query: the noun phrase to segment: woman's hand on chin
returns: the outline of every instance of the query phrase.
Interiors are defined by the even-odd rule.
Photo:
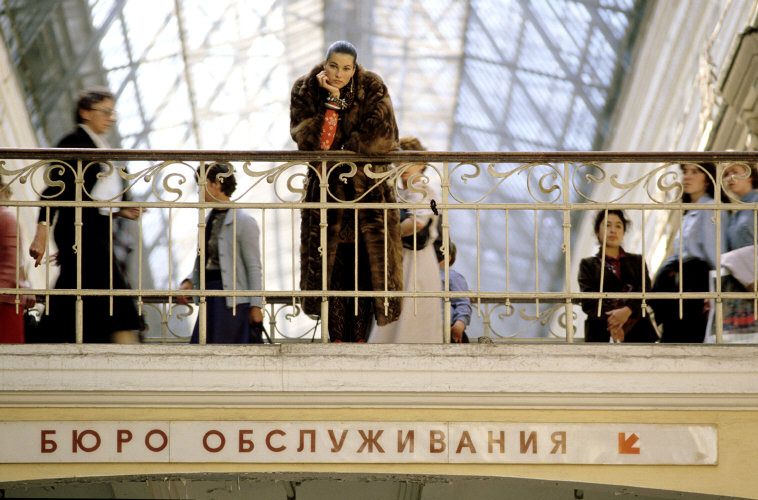
[[[315,76],[318,82],[320,87],[324,88],[326,90],[334,97],[339,98],[340,96],[340,89],[330,84],[325,71],[322,71]]]

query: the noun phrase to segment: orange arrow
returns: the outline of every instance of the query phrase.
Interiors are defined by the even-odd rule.
[[[640,447],[634,447],[635,443],[640,439],[634,432],[627,438],[626,433],[620,432],[618,435],[618,454],[640,454]]]

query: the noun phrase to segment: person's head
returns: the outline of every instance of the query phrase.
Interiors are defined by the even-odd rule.
[[[449,266],[452,267],[455,262],[457,253],[457,248],[455,244],[450,240],[448,249],[449,261]],[[441,242],[438,245],[436,240],[434,247],[438,262],[440,265],[440,267],[444,267],[445,257],[443,251],[442,253]]]
[[[80,94],[77,103],[75,115],[75,120],[77,124],[86,124],[95,134],[106,134],[115,122],[115,97],[110,91],[104,88],[93,88],[84,91]]]
[[[620,248],[622,244],[625,233],[630,223],[622,210],[615,209],[607,210],[607,220],[606,213],[603,209],[596,214],[594,222],[594,231],[599,244],[602,245],[605,239],[606,248]]]
[[[413,136],[403,136],[399,140],[400,149],[406,151],[425,151],[426,149],[422,144],[419,139]],[[422,162],[417,163],[403,164],[405,168],[401,173],[402,182],[407,184],[408,179],[413,175],[422,173],[426,169],[426,164]]]
[[[758,169],[756,164],[746,163],[732,163],[725,165],[723,176],[725,186],[727,190],[737,197],[741,198],[754,189],[758,189]]]
[[[215,162],[206,166],[206,188],[203,194],[203,201],[211,202],[224,200],[230,198],[234,192],[237,184],[232,165],[226,162]],[[200,176],[200,167],[196,173]]]
[[[704,193],[712,197],[714,196],[714,188],[713,181],[716,175],[716,166],[712,163],[693,164],[686,163],[680,165],[682,176],[683,193],[682,200],[685,203],[696,203]]]
[[[336,88],[341,89],[349,83],[355,73],[357,65],[357,50],[350,42],[344,41],[336,41],[329,46],[326,53],[324,67],[329,83]]]
[[[450,240],[449,249],[449,266],[453,266],[456,260],[457,252],[457,248],[455,244],[451,241]]]

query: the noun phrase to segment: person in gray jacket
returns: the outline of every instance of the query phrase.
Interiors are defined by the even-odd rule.
[[[681,224],[681,231],[677,233],[673,245],[674,252],[663,263],[657,272],[653,284],[652,292],[678,292],[681,286],[683,292],[705,292],[709,290],[709,272],[718,266],[717,258],[715,210],[693,209],[684,211]],[[683,316],[679,318],[679,305],[677,299],[654,299],[649,302],[654,309],[656,321],[663,327],[661,343],[702,343],[705,337],[708,314],[708,303],[701,299],[683,299]],[[683,194],[682,203],[714,204],[716,167],[713,163],[681,164]],[[721,223],[720,250],[723,254],[726,250],[726,224]],[[679,266],[681,252],[681,277]]]
[[[181,289],[199,288],[201,271],[205,273],[205,290],[262,290],[262,272],[260,248],[260,231],[255,220],[248,213],[232,208],[212,208],[206,217],[205,240],[205,261],[202,267],[198,256],[192,274],[182,282]],[[263,327],[262,300],[260,296],[229,296],[225,297],[207,297],[207,344],[236,344],[261,343]],[[203,202],[228,202],[236,187],[236,181],[231,164],[218,162],[207,167],[205,189],[200,193]],[[199,343],[199,316],[192,333],[191,343]],[[180,303],[188,303],[188,297],[181,297],[176,300]],[[198,168],[198,179],[201,180],[201,172]],[[232,309],[236,301],[236,312]],[[236,224],[236,237],[234,230]]]

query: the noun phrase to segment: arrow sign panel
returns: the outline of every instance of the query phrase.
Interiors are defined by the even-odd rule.
[[[618,435],[618,450],[619,454],[640,454],[640,448],[634,446],[640,438],[634,432],[627,437],[626,433],[620,432]]]

